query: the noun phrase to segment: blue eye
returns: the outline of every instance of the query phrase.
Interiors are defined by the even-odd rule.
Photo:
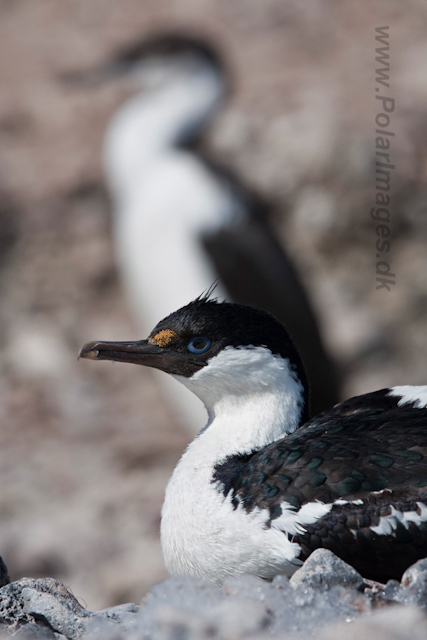
[[[208,351],[211,346],[211,341],[208,337],[202,336],[195,336],[189,341],[188,346],[189,351],[195,354],[202,354]]]

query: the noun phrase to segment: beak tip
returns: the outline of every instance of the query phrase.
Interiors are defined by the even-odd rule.
[[[85,359],[87,359],[96,360],[99,354],[99,350],[96,349],[97,343],[98,342],[91,342],[84,344],[80,351],[77,358],[79,360],[80,358]]]

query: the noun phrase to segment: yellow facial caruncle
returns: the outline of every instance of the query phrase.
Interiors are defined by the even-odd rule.
[[[162,347],[166,347],[173,339],[177,335],[174,331],[167,329],[161,331],[154,336],[149,339],[149,342],[157,346]]]

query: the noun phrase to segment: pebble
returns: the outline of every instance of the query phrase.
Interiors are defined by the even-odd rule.
[[[294,587],[301,586],[329,589],[334,586],[341,585],[357,589],[361,589],[364,585],[364,581],[361,575],[351,566],[336,556],[334,553],[327,549],[319,548],[313,552],[305,562],[303,566],[294,573],[290,580],[290,584]]]

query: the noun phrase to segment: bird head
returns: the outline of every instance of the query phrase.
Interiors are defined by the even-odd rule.
[[[226,395],[243,396],[280,391],[280,386],[292,385],[297,389],[301,406],[301,415],[304,420],[308,417],[308,386],[303,365],[289,335],[283,326],[267,312],[247,306],[200,297],[161,320],[146,339],[132,342],[111,342],[95,341],[84,344],[78,357],[95,360],[107,360],[138,364],[156,368],[172,375],[197,395],[205,404],[208,409]]]

